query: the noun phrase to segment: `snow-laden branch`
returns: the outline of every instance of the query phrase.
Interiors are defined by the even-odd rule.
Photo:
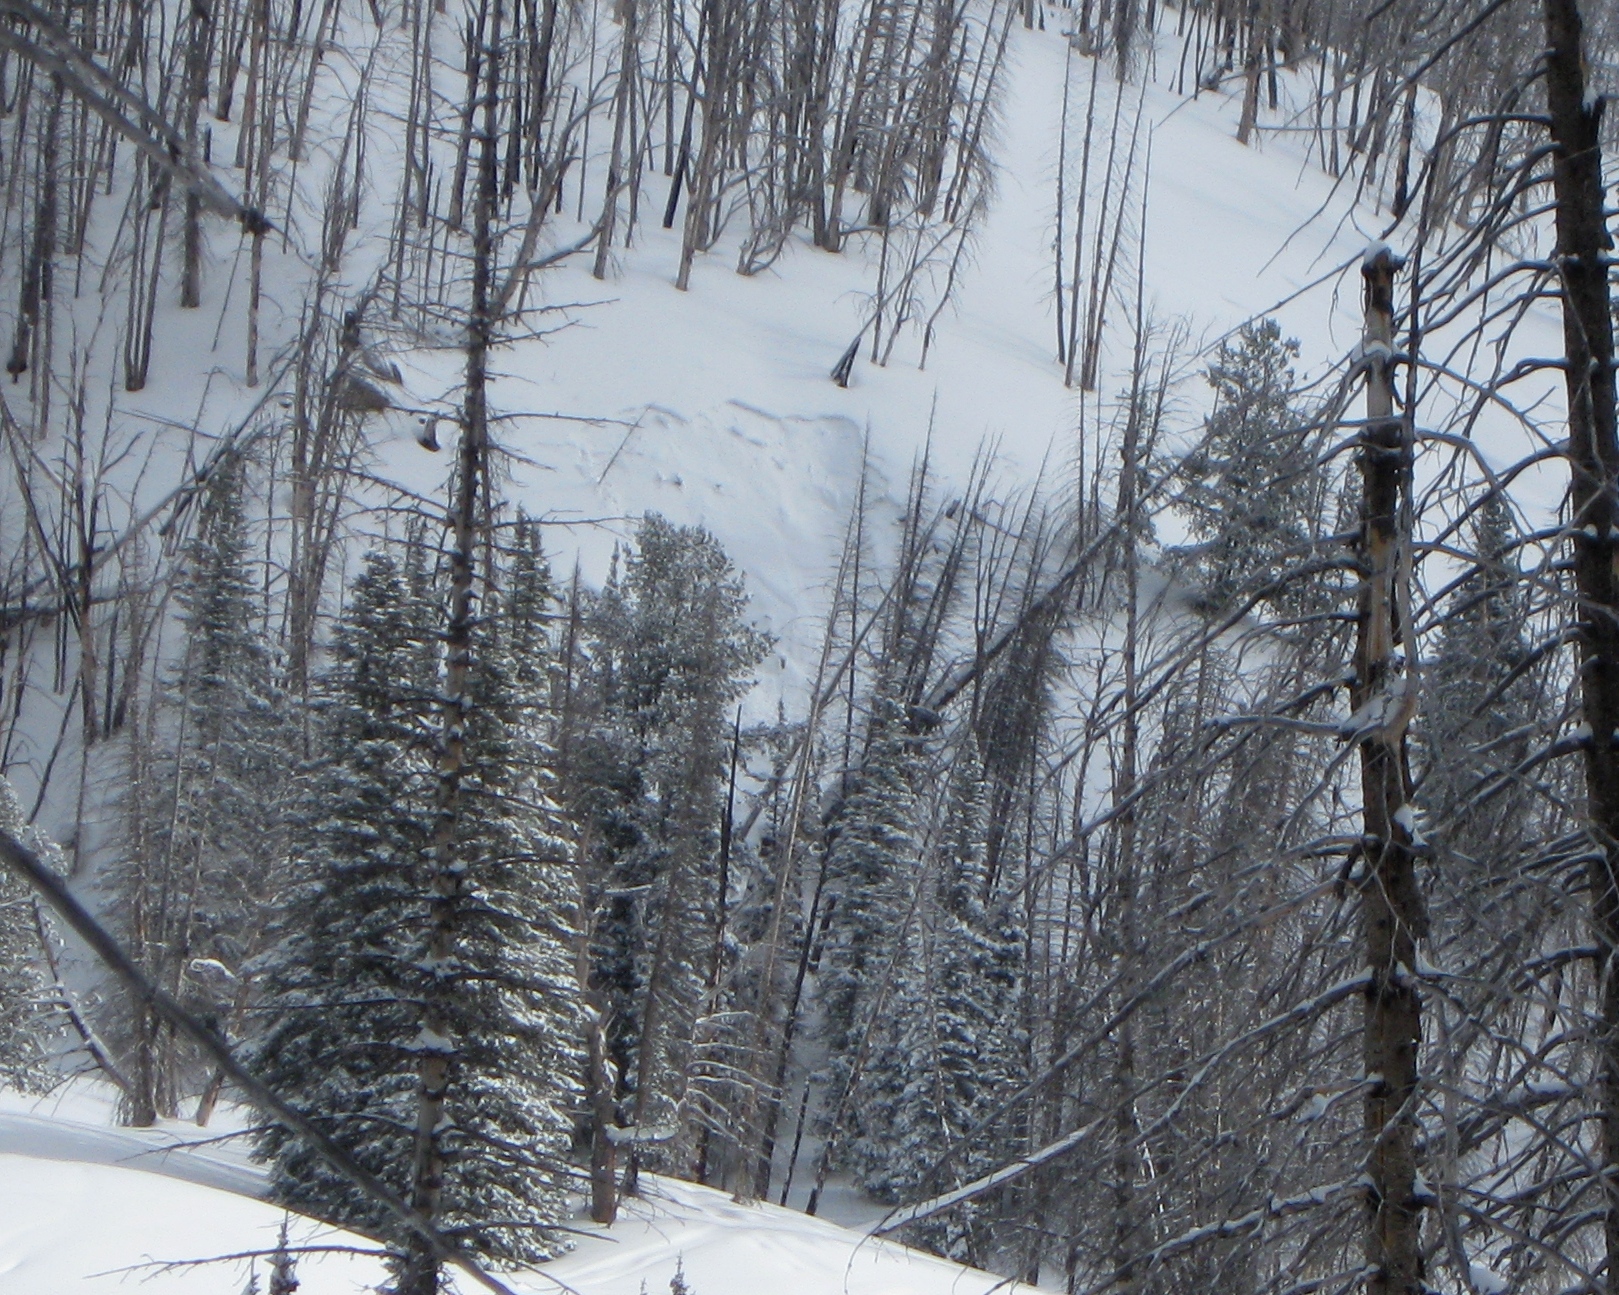
[[[433,1224],[339,1146],[309,1118],[286,1103],[237,1061],[221,1038],[152,981],[137,966],[115,939],[99,924],[34,850],[6,831],[0,830],[0,861],[34,889],[139,1000],[210,1056],[227,1079],[257,1108],[298,1135],[339,1174],[370,1199],[383,1206],[402,1227],[420,1237],[441,1260],[453,1264],[474,1281],[498,1295],[513,1295],[512,1291],[480,1265],[458,1242],[438,1231]]]
[[[1032,1169],[1056,1159],[1085,1142],[1098,1127],[1106,1123],[1107,1117],[1098,1118],[1041,1148],[967,1184],[924,1201],[894,1210],[873,1229],[871,1235],[882,1235],[965,1202],[1012,1181]],[[1190,1094],[1197,1089],[1220,1062],[1239,1048],[1289,1026],[1309,1020],[1356,993],[1364,992],[1373,983],[1370,971],[1364,971],[1339,982],[1315,996],[1230,1039],[1206,1057],[1201,1067],[1164,1114],[1134,1139],[1139,1144],[1173,1121]]]
[[[872,1236],[884,1235],[980,1196],[1016,1179],[1028,1171],[1058,1158],[1087,1140],[1107,1119],[1103,1117],[1092,1121],[1040,1149],[1007,1164],[989,1174],[953,1190],[919,1203],[894,1210],[869,1231]]]

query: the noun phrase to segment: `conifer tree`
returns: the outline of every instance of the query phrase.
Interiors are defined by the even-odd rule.
[[[1210,607],[1223,608],[1241,593],[1270,585],[1305,554],[1311,534],[1310,519],[1319,512],[1316,498],[1320,481],[1295,407],[1293,359],[1298,355],[1298,342],[1283,338],[1275,319],[1244,325],[1232,339],[1222,342],[1206,376],[1215,398],[1201,445],[1181,466],[1187,480],[1180,500],[1188,508],[1190,529],[1200,545],[1196,560]]]
[[[1520,574],[1510,556],[1515,532],[1510,504],[1495,494],[1480,504],[1472,523],[1474,565],[1452,592],[1438,643],[1427,669],[1426,746],[1430,756],[1420,793],[1430,818],[1449,819],[1462,803],[1490,790],[1486,781],[1522,758],[1524,742],[1499,743],[1532,718],[1536,680],[1528,670],[1530,651],[1524,635],[1525,608]],[[1527,809],[1523,789],[1507,789],[1475,806],[1448,835],[1451,845],[1466,853],[1495,844],[1500,846]]]
[[[550,828],[555,813],[544,793],[534,710],[518,688],[509,641],[537,641],[527,620],[518,634],[493,616],[470,682],[480,760],[465,786],[460,845],[469,864],[458,965],[447,973],[427,964],[424,940],[428,902],[425,850],[432,824],[432,693],[422,687],[424,616],[411,606],[413,576],[386,553],[370,555],[337,633],[337,664],[319,683],[321,763],[312,775],[297,858],[305,874],[270,962],[272,1024],[255,1052],[260,1072],[281,1092],[322,1121],[333,1138],[401,1192],[410,1174],[420,1032],[418,1004],[435,977],[449,984],[457,1080],[451,1091],[442,1218],[476,1253],[499,1260],[535,1260],[555,1251],[557,1239],[543,1228],[566,1213],[560,1184],[578,1056],[569,950],[573,923],[563,849]],[[375,1203],[356,1195],[284,1130],[270,1129],[261,1142],[279,1198],[311,1212],[354,1224],[382,1226]],[[534,587],[521,580],[504,608],[544,606]]]
[[[183,647],[165,702],[148,726],[147,743],[157,747],[148,769],[134,771],[127,808],[131,824],[127,850],[110,875],[119,932],[153,980],[228,1033],[239,1022],[252,986],[246,969],[264,942],[265,925],[285,878],[284,810],[291,761],[292,737],[263,629],[250,556],[250,534],[245,500],[246,464],[229,455],[209,474],[178,592]],[[137,1125],[176,1113],[185,1082],[185,1058],[171,1033],[138,1003],[134,1010],[132,1084],[126,1115]]]
[[[918,763],[915,738],[908,732],[899,704],[880,683],[876,693],[865,756],[830,824],[826,869],[832,904],[817,985],[828,1064],[832,1148],[826,1163],[847,1158],[859,1168],[870,1168],[866,1137],[881,1136],[885,1110],[897,1100],[896,1058],[878,1025],[879,1011],[904,1012],[889,995],[916,987],[895,979],[895,972],[918,957],[915,899],[919,868],[916,847]]]
[[[654,513],[644,518],[620,576],[615,572],[591,611],[589,633],[591,726],[572,771],[574,812],[594,847],[589,864],[592,978],[610,1014],[609,1042],[626,1118],[640,1126],[666,1125],[680,1114],[693,1028],[702,1008],[716,904],[718,829],[728,749],[729,711],[767,650],[769,639],[744,621],[748,598],[741,578],[715,538],[700,528],[675,526]]]
[[[280,940],[267,959],[269,1027],[255,1049],[256,1068],[276,1090],[319,1118],[333,1139],[396,1188],[409,1161],[414,1077],[406,1048],[416,1025],[411,999],[422,973],[411,965],[405,941],[423,917],[421,857],[429,829],[430,694],[418,687],[421,651],[398,564],[385,552],[368,555],[335,634],[333,667],[317,681],[314,700],[320,756],[307,781],[294,848],[298,885],[290,894]],[[373,1206],[286,1131],[271,1127],[259,1149],[272,1163],[272,1188],[279,1199],[320,1216],[380,1224]]]
[[[1023,935],[1005,896],[990,893],[986,864],[986,785],[970,736],[954,759],[923,921],[917,923],[892,1009],[884,1012],[886,1043],[867,1070],[869,1087],[877,1095],[877,1115],[855,1149],[863,1186],[880,1201],[901,1201],[946,1184],[929,1178],[949,1156],[949,1182],[963,1182],[1002,1163],[1008,1150],[1000,1139],[963,1140],[1013,1084],[1019,1072],[1018,990],[1023,962]],[[963,1210],[921,1226],[918,1237],[943,1253],[980,1263],[986,1258],[987,1228],[975,1218],[984,1208],[970,1203]]]
[[[41,1090],[49,1079],[47,1045],[51,1031],[46,1005],[47,985],[42,968],[30,888],[8,869],[0,869],[0,1086],[29,1091]],[[49,859],[56,854],[53,846],[32,833],[10,782],[0,775],[0,832],[33,844],[37,852]]]

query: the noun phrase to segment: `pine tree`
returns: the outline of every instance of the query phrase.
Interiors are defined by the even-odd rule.
[[[1493,945],[1500,937],[1501,914],[1534,902],[1519,893],[1519,870],[1552,828],[1544,798],[1518,770],[1530,752],[1536,717],[1546,711],[1547,664],[1533,655],[1526,633],[1528,610],[1522,575],[1513,557],[1516,532],[1511,506],[1494,494],[1480,504],[1472,520],[1474,564],[1451,592],[1437,645],[1423,673],[1424,697],[1418,716],[1417,747],[1424,757],[1415,795],[1435,856],[1427,884],[1443,898],[1431,906],[1437,915],[1435,947],[1459,934],[1468,948]],[[1526,909],[1514,925],[1527,933],[1541,920]],[[1466,956],[1446,949],[1440,956]]]
[[[822,1006],[826,1040],[835,1057],[847,1057],[858,1048],[872,1000],[879,989],[907,916],[915,874],[915,751],[898,703],[878,693],[865,758],[829,828],[828,878],[837,902],[834,924],[818,980],[818,997]]]
[[[815,991],[821,1010],[821,1032],[827,1050],[828,1144],[818,1176],[834,1165],[850,1164],[861,1178],[878,1185],[881,1153],[872,1146],[888,1135],[905,1084],[898,1040],[881,1027],[920,1005],[922,992],[903,970],[920,964],[922,947],[915,902],[919,868],[916,847],[916,785],[919,775],[916,742],[905,726],[901,707],[880,682],[875,696],[865,756],[830,824],[826,869],[831,906]]]
[[[867,1086],[875,1098],[864,1134],[854,1149],[863,1187],[880,1201],[899,1201],[978,1176],[1007,1158],[1004,1138],[965,1139],[1019,1075],[1021,1042],[1017,1013],[1024,938],[1006,896],[991,894],[986,864],[986,786],[971,737],[954,759],[924,919],[916,923],[892,1006],[883,1013],[885,1042],[867,1070]],[[918,1237],[946,1255],[983,1262],[988,1231],[979,1220],[983,1206],[972,1205],[922,1226]],[[949,1156],[947,1178],[936,1182],[930,1176]]]
[[[1485,781],[1522,756],[1522,742],[1500,749],[1498,742],[1532,716],[1536,679],[1524,671],[1530,655],[1523,628],[1525,617],[1521,575],[1510,556],[1515,532],[1510,504],[1495,494],[1480,504],[1472,522],[1474,566],[1452,591],[1438,644],[1427,669],[1423,719],[1429,763],[1420,794],[1431,815],[1447,818],[1461,802],[1486,789]],[[1509,793],[1482,807],[1487,821],[1477,823],[1475,813],[1450,836],[1456,846],[1486,847],[1524,811],[1523,796]]]
[[[297,860],[306,878],[293,899],[270,968],[272,1023],[256,1051],[258,1069],[273,1086],[322,1121],[332,1138],[402,1192],[412,1164],[417,1050],[438,1041],[421,1039],[417,1003],[436,986],[450,1007],[457,1081],[451,1091],[443,1220],[478,1254],[501,1260],[536,1260],[556,1251],[556,1237],[543,1229],[567,1212],[560,1184],[574,1093],[578,1033],[570,958],[573,922],[564,849],[551,830],[555,812],[546,795],[532,696],[517,689],[510,641],[538,642],[528,609],[544,610],[541,592],[521,578],[503,610],[522,608],[517,629],[492,616],[471,683],[478,764],[464,786],[462,856],[468,862],[460,957],[453,968],[429,966],[424,957],[428,897],[426,852],[432,817],[432,699],[422,680],[424,616],[413,604],[413,573],[384,553],[369,556],[337,634],[336,665],[319,683],[321,764],[311,776]],[[279,1199],[337,1221],[380,1228],[385,1218],[285,1131],[271,1128],[260,1142]]]
[[[616,571],[590,611],[588,692],[592,721],[570,773],[573,813],[593,847],[590,863],[592,980],[611,1018],[609,1041],[626,1119],[643,1126],[666,1124],[680,1113],[694,1025],[702,1008],[716,907],[718,832],[728,748],[730,708],[746,689],[749,675],[768,649],[769,638],[745,623],[747,595],[741,578],[713,535],[648,514],[619,575]]]
[[[267,958],[269,1027],[254,1051],[256,1069],[272,1087],[318,1118],[331,1137],[392,1186],[401,1187],[411,1151],[410,1112],[415,1083],[407,1046],[415,1030],[414,999],[424,976],[409,957],[409,939],[425,918],[422,860],[430,826],[430,695],[418,685],[422,651],[402,574],[391,555],[369,554],[334,636],[334,666],[317,681],[314,700],[319,755],[300,806],[295,849],[298,886],[290,893],[279,942]],[[381,1227],[381,1212],[286,1131],[272,1126],[258,1148],[272,1163],[272,1191],[289,1205],[325,1217]]]

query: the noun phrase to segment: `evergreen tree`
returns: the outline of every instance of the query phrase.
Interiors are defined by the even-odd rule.
[[[624,1117],[640,1126],[668,1123],[683,1103],[693,1028],[702,1008],[717,905],[718,832],[727,764],[730,710],[768,649],[769,639],[744,621],[748,598],[741,578],[713,535],[648,514],[619,575],[617,568],[589,613],[587,690],[591,720],[570,773],[573,812],[592,848],[589,864],[592,981],[610,1017],[609,1045],[618,1074]]]
[[[53,1032],[47,1006],[47,979],[43,973],[31,889],[8,868],[0,867],[0,1086],[40,1092],[49,1084],[48,1042]],[[10,782],[0,775],[0,831],[26,843],[48,861],[58,862],[55,846],[30,829]]]
[[[915,740],[907,730],[900,705],[879,691],[874,706],[866,755],[829,827],[828,888],[836,898],[836,909],[818,979],[817,994],[822,1007],[825,1038],[835,1061],[849,1062],[861,1044],[877,995],[887,986],[886,973],[896,954],[898,939],[907,922],[917,867],[915,848]]]
[[[830,906],[816,988],[827,1060],[826,1135],[828,1142],[820,1173],[833,1166],[850,1165],[859,1177],[881,1190],[881,1142],[890,1135],[902,1097],[907,1067],[892,1027],[899,1017],[919,1009],[925,993],[906,973],[925,958],[915,901],[919,870],[916,848],[916,786],[919,776],[916,740],[905,726],[902,709],[880,682],[874,700],[865,756],[829,823],[826,871]]]
[[[315,694],[317,761],[307,780],[295,845],[296,888],[289,894],[280,940],[267,959],[269,1027],[255,1049],[256,1068],[272,1087],[321,1120],[325,1131],[370,1170],[398,1188],[409,1163],[413,1134],[409,1121],[415,1080],[407,1045],[415,1030],[414,999],[424,976],[409,957],[409,942],[425,916],[423,865],[431,806],[429,697],[418,675],[421,653],[404,579],[391,555],[369,554],[335,633],[333,667],[316,682]],[[379,1210],[287,1131],[272,1126],[263,1136],[259,1151],[272,1161],[272,1190],[289,1205],[326,1217],[381,1226]]]
[[[932,885],[900,976],[894,1004],[885,1014],[885,1040],[867,1074],[873,1103],[861,1102],[869,1125],[854,1149],[863,1187],[881,1201],[899,1201],[975,1177],[1003,1162],[1008,1150],[1002,1137],[963,1141],[1020,1074],[1021,1036],[1017,1015],[1024,937],[1006,896],[991,894],[986,864],[986,784],[970,738],[956,755],[946,797]],[[923,1226],[919,1235],[940,1252],[982,1263],[989,1237],[980,1205],[972,1205]],[[928,1177],[949,1155],[949,1173],[937,1182]]]
[[[1493,494],[1480,504],[1472,521],[1474,565],[1452,591],[1439,640],[1424,675],[1425,689],[1419,716],[1421,748],[1428,756],[1417,793],[1428,822],[1442,826],[1435,839],[1444,856],[1439,868],[1464,863],[1476,883],[1505,876],[1513,853],[1536,835],[1536,796],[1521,780],[1502,777],[1528,754],[1527,728],[1536,712],[1542,672],[1534,668],[1525,634],[1526,611],[1522,577],[1512,556],[1516,532],[1510,504]]]
[[[145,745],[156,750],[148,766],[131,771],[129,850],[111,871],[117,930],[153,981],[227,1033],[240,1026],[253,988],[247,966],[260,950],[286,874],[284,820],[293,739],[262,629],[259,596],[253,577],[243,461],[227,456],[209,476],[178,592],[183,649],[165,701],[150,727]],[[177,1112],[188,1060],[171,1031],[137,1003],[134,1010],[132,1083],[126,1114],[137,1125]]]
[[[336,663],[318,687],[320,762],[311,775],[296,859],[303,875],[270,961],[272,1023],[255,1051],[258,1069],[274,1087],[321,1121],[333,1138],[399,1191],[409,1182],[418,1049],[442,1042],[420,1038],[418,1003],[431,989],[448,990],[456,1074],[447,1116],[453,1124],[443,1218],[477,1253],[500,1260],[535,1260],[555,1251],[557,1239],[542,1228],[567,1212],[559,1178],[569,1130],[578,1036],[569,952],[573,925],[563,848],[550,829],[554,813],[542,787],[540,747],[530,697],[518,691],[510,641],[536,642],[526,609],[519,633],[501,615],[489,618],[472,684],[471,735],[478,757],[464,787],[462,854],[468,869],[460,958],[453,968],[429,966],[424,957],[428,902],[426,853],[433,805],[431,692],[422,686],[425,616],[413,603],[413,556],[404,571],[390,554],[369,556],[336,635]],[[315,1214],[378,1229],[386,1224],[375,1203],[353,1191],[285,1130],[271,1128],[260,1141],[278,1198]],[[539,591],[521,579],[504,609],[545,605]]]
[[[1180,499],[1188,511],[1191,533],[1200,542],[1194,557],[1210,608],[1224,608],[1241,594],[1267,587],[1305,556],[1312,536],[1312,519],[1319,514],[1320,475],[1314,468],[1310,440],[1296,407],[1293,360],[1298,354],[1298,342],[1284,339],[1274,319],[1244,325],[1232,339],[1222,342],[1206,376],[1215,398],[1200,446],[1181,466],[1185,482]],[[1284,600],[1272,594],[1271,601],[1280,606]]]

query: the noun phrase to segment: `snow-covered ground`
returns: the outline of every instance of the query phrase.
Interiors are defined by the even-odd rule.
[[[79,1086],[64,1099],[33,1100],[0,1092],[0,1290],[7,1295],[104,1295],[122,1290],[152,1295],[229,1295],[267,1286],[268,1259],[286,1219],[290,1246],[305,1249],[296,1262],[301,1295],[351,1295],[376,1288],[386,1276],[373,1242],[294,1216],[254,1198],[263,1176],[230,1142],[180,1148],[217,1133],[174,1124],[151,1132],[113,1127],[110,1102],[96,1089]],[[723,1192],[647,1175],[640,1198],[626,1201],[618,1223],[606,1230],[578,1217],[574,1251],[537,1271],[501,1275],[521,1295],[570,1290],[585,1295],[662,1295],[679,1268],[692,1295],[980,1295],[1033,1290],[848,1228],[766,1204],[737,1202]],[[478,1289],[462,1279],[457,1290]]]
[[[753,615],[779,642],[747,704],[753,719],[800,713],[819,652],[828,591],[866,462],[875,521],[865,534],[881,559],[914,463],[928,453],[940,503],[960,493],[987,452],[992,494],[1003,500],[1038,489],[1059,511],[1073,499],[1081,445],[1091,468],[1110,453],[1112,407],[1128,384],[1136,274],[1160,345],[1178,331],[1181,381],[1171,398],[1168,440],[1193,438],[1209,391],[1198,376],[1214,343],[1248,319],[1272,313],[1300,344],[1299,371],[1313,376],[1345,362],[1360,333],[1359,260],[1367,241],[1387,234],[1388,216],[1311,160],[1309,133],[1267,109],[1251,146],[1235,142],[1240,95],[1232,91],[1177,94],[1177,10],[1163,9],[1156,62],[1122,86],[1105,60],[1095,74],[1097,130],[1087,240],[1092,238],[1105,187],[1103,156],[1121,96],[1114,207],[1131,133],[1139,136],[1095,393],[1066,388],[1057,358],[1053,247],[1062,172],[1066,279],[1072,283],[1076,185],[1093,66],[1061,34],[1073,11],[1045,5],[1043,30],[1012,30],[994,140],[995,188],[923,367],[917,331],[902,334],[886,367],[862,354],[845,389],[828,373],[869,315],[877,252],[856,236],[835,256],[794,235],[777,264],[750,278],[737,274],[734,234],[697,260],[689,292],[673,287],[681,240],[656,220],[669,180],[651,174],[633,248],[615,247],[606,280],[591,278],[591,256],[575,255],[534,278],[533,296],[550,309],[521,320],[535,335],[499,348],[493,399],[509,461],[508,499],[549,523],[548,547],[562,576],[578,561],[588,584],[603,578],[611,552],[648,509],[713,531],[748,579]],[[203,311],[162,305],[152,380],[141,393],[122,393],[108,460],[139,465],[139,487],[119,477],[113,499],[166,520],[163,499],[185,463],[208,452],[210,438],[257,423],[267,389],[245,387],[240,346],[223,322],[242,258],[235,233],[215,228]],[[364,502],[439,500],[452,457],[417,445],[417,411],[452,408],[462,359],[457,349],[417,346],[401,331],[378,338],[406,375],[403,409],[367,420]],[[60,718],[65,693],[32,697],[13,769],[26,799],[60,732],[69,769],[77,740]],[[285,338],[300,319],[299,277],[319,230],[293,220],[292,251],[280,255],[267,332]],[[1537,447],[1539,437],[1491,404],[1470,432],[1497,469]],[[1512,495],[1537,527],[1556,514],[1567,475],[1553,462],[1516,478]],[[1503,363],[1560,346],[1555,302],[1533,302]],[[60,774],[40,820],[60,837],[76,836],[78,805]],[[1513,384],[1511,397],[1552,419],[1561,405],[1554,373]],[[389,191],[394,163],[384,131],[370,154],[377,192]],[[351,278],[365,282],[383,234],[367,226]],[[350,525],[362,538],[397,525],[386,513],[355,509]],[[589,223],[560,216],[548,235],[559,248],[576,243]],[[1431,481],[1448,447],[1423,446],[1418,480]],[[398,92],[399,68],[377,67],[374,98]],[[1282,76],[1284,95],[1305,93],[1310,64]],[[358,544],[340,554],[329,593],[351,572]],[[359,49],[376,36],[363,17],[346,35]],[[354,75],[349,62],[333,59],[321,80]],[[1425,355],[1448,357],[1443,334],[1425,340]],[[1437,423],[1443,401],[1426,401],[1420,415]],[[224,156],[232,128],[216,122]]]
[[[535,290],[554,313],[526,320],[545,335],[501,349],[499,392],[505,442],[516,454],[509,493],[531,513],[555,523],[551,543],[563,571],[580,556],[588,581],[602,577],[612,547],[647,509],[714,532],[747,575],[757,617],[781,642],[750,705],[769,718],[781,697],[794,710],[813,671],[827,587],[859,488],[863,445],[869,445],[869,496],[879,517],[897,514],[914,463],[926,452],[942,495],[961,491],[987,449],[993,493],[1002,498],[1037,488],[1059,507],[1072,496],[1081,440],[1091,467],[1109,453],[1113,405],[1129,385],[1135,275],[1160,348],[1174,331],[1182,381],[1171,398],[1170,438],[1193,437],[1209,392],[1199,376],[1216,342],[1249,319],[1272,314],[1300,344],[1299,373],[1315,376],[1343,363],[1359,341],[1361,254],[1384,234],[1400,249],[1410,233],[1309,157],[1309,132],[1292,129],[1285,113],[1266,114],[1251,146],[1235,142],[1241,88],[1187,98],[1172,89],[1179,52],[1172,10],[1165,12],[1156,62],[1141,81],[1118,83],[1109,63],[1098,69],[1090,224],[1103,195],[1102,157],[1119,96],[1118,174],[1140,111],[1138,147],[1095,393],[1065,387],[1057,358],[1053,252],[1060,162],[1066,175],[1065,277],[1072,278],[1073,209],[1093,61],[1074,53],[1060,31],[1073,12],[1048,5],[1045,30],[1013,29],[995,145],[995,193],[974,234],[972,253],[922,366],[920,336],[903,334],[887,366],[874,366],[865,347],[845,390],[828,373],[868,315],[875,250],[856,239],[834,256],[795,236],[774,267],[751,278],[735,274],[735,248],[726,242],[698,260],[689,292],[674,288],[680,234],[646,220],[630,249],[616,248],[606,281],[590,277],[590,257],[577,256],[539,277]],[[446,462],[416,445],[410,418],[374,427],[378,475],[437,497]],[[1475,432],[1497,468],[1534,448],[1512,421],[1488,410]],[[458,354],[417,352],[404,358],[410,384],[425,395],[454,387]],[[1517,345],[1523,353],[1555,353],[1561,333],[1553,302],[1530,308]],[[1554,512],[1564,484],[1554,471],[1519,478],[1514,497],[1535,511]],[[1301,96],[1312,73],[1306,68],[1282,79]],[[566,245],[584,229],[562,221],[553,238]],[[1067,141],[1060,132],[1065,79],[1069,104]],[[1436,357],[1446,349],[1442,334],[1425,343]]]

